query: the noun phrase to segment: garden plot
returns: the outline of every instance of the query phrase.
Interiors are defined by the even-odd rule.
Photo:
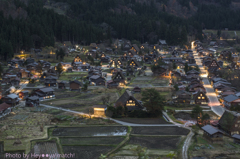
[[[127,133],[127,127],[117,126],[103,126],[99,127],[86,127],[64,128],[57,128],[53,130],[52,135],[55,136],[77,136],[81,137],[88,136],[125,136]]]
[[[154,86],[168,86],[169,82],[169,79],[165,78],[156,78],[150,83]]]
[[[123,147],[116,153],[112,155],[115,156],[110,158],[111,159],[117,159],[121,158],[128,159],[137,158],[137,152],[133,149],[136,149],[138,145],[127,145]],[[171,153],[172,154],[176,153],[175,152],[170,150],[152,149],[147,149],[146,151],[147,155],[148,153],[149,159],[155,159],[160,157],[158,156],[165,156]],[[131,156],[130,158],[126,158],[129,156]],[[143,147],[145,146],[140,145]]]
[[[168,150],[172,150],[177,149],[179,142],[180,144],[181,138],[182,137],[170,137],[166,136],[162,137],[150,137],[140,136],[142,137],[131,136],[129,143],[129,144],[136,145],[140,145],[149,149],[155,149]]]
[[[240,158],[240,146],[239,144],[235,144],[232,139],[226,136],[223,136],[223,140],[222,144],[214,143],[209,142],[208,140],[201,135],[195,135],[197,136],[193,137],[191,144],[188,151],[189,153],[190,158],[195,158],[197,159],[197,157],[209,158],[220,159],[236,159]]]
[[[28,115],[17,115],[12,118],[15,120],[26,120],[24,119],[28,118]]]
[[[86,137],[78,138],[80,137],[76,138],[66,138],[60,137],[61,145],[117,145],[124,140],[124,137]]]
[[[64,154],[75,154],[75,157],[71,158],[74,159],[100,159],[98,158],[102,155],[100,154],[105,154],[114,148],[115,147],[107,146],[62,146]]]
[[[160,126],[162,127],[133,127],[132,132],[132,134],[147,135],[187,135],[189,132],[189,130],[187,129],[175,126],[168,127],[164,126]]]
[[[116,120],[119,120],[125,122],[133,123],[138,124],[172,124],[168,122],[162,118],[119,118]]]

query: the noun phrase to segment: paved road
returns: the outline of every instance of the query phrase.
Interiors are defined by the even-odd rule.
[[[203,73],[202,77],[205,89],[206,89],[207,95],[209,99],[209,103],[208,104],[211,108],[212,111],[219,116],[222,116],[225,110],[225,108],[221,106],[219,101],[218,100],[217,96],[207,77],[207,71],[203,68],[202,63],[200,58],[196,52],[195,50],[194,52],[194,57],[196,61],[196,63],[199,67],[201,71],[202,75]]]

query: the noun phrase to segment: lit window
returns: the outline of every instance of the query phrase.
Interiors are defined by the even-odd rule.
[[[202,99],[205,99],[205,97],[202,97]]]
[[[201,97],[198,97],[198,99],[201,99]]]

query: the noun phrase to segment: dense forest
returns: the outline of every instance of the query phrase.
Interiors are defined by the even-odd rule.
[[[232,0],[222,0],[218,1],[212,0],[213,4],[205,4],[198,0],[177,0],[177,3],[188,8],[190,7],[190,3],[197,7],[197,12],[189,19],[174,16],[165,11],[165,6],[169,5],[169,0],[152,0],[144,2],[144,0],[92,0],[57,0],[53,1],[39,0],[13,0],[5,1],[1,0],[0,3],[7,3],[7,5],[14,4],[18,11],[23,9],[27,13],[25,17],[17,17],[5,16],[4,11],[0,13],[0,55],[5,61],[8,57],[12,57],[13,53],[22,50],[28,50],[31,48],[38,48],[44,46],[54,46],[55,41],[63,42],[64,41],[70,41],[74,43],[81,43],[88,44],[92,42],[98,43],[104,40],[115,38],[125,38],[131,40],[136,40],[142,43],[147,41],[152,44],[156,43],[160,39],[166,39],[169,45],[182,45],[187,43],[187,35],[195,35],[196,39],[202,40],[202,29],[221,29],[228,28],[234,30],[240,29],[240,23],[239,10],[235,10],[225,6],[230,6]],[[45,9],[43,5],[51,5],[51,3],[67,3],[69,7],[65,15],[60,15],[50,9]],[[162,9],[159,10],[155,3],[161,3]]]

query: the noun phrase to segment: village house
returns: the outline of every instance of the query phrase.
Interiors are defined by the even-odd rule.
[[[152,57],[146,54],[147,55],[144,55],[143,61],[147,64],[151,64],[153,59],[152,58]]]
[[[204,92],[199,90],[195,95],[193,92],[193,97],[194,103],[192,104],[201,105],[208,105],[209,100],[207,96]]]
[[[51,76],[49,76],[44,79],[44,83],[46,87],[56,87],[57,85],[57,77]]]
[[[231,136],[233,137],[232,138],[234,139],[234,143],[239,144],[240,144],[240,135],[239,134],[235,134]]]
[[[128,65],[126,66],[131,66],[135,68],[136,69],[141,67],[140,63],[134,59],[130,59],[132,60],[128,61]]]
[[[11,105],[5,103],[1,103],[3,104],[0,104],[0,118],[10,113],[11,113]]]
[[[172,62],[181,62],[182,60],[182,58],[172,57],[168,58],[163,58],[163,61],[167,63]]]
[[[9,94],[9,95],[2,97],[2,102],[6,102],[4,103],[11,105],[12,107],[19,104],[19,99],[18,95],[14,94]]]
[[[158,76],[165,76],[169,74],[169,67],[166,65],[160,65],[162,66],[158,65],[157,65],[155,69],[154,67],[153,71],[152,69],[153,75]]]
[[[27,78],[31,77],[31,75],[30,71],[27,70],[23,68],[21,68],[17,75],[18,75],[19,78]]]
[[[14,58],[16,59],[12,59],[11,61],[8,61],[8,65],[11,66],[15,67],[16,68],[17,68],[23,65],[23,60],[22,60],[18,58]]]
[[[218,123],[219,129],[220,129],[231,135],[238,134],[240,134],[240,113],[238,113],[234,111],[225,110],[224,114],[223,114]]]
[[[199,75],[201,73],[193,69],[191,70],[187,72],[186,71],[186,75]]]
[[[174,103],[189,104],[191,104],[192,96],[192,94],[191,93],[184,90],[180,90],[176,92],[172,97]]]
[[[39,97],[37,96],[30,96],[32,97],[27,97],[26,100],[26,104],[25,102],[26,107],[34,107],[39,106]]]
[[[90,77],[89,78],[89,82],[92,83],[97,86],[105,86],[105,78],[102,77],[98,75],[94,75]]]
[[[37,63],[31,63],[27,65],[26,68],[26,69],[32,73],[32,74],[36,73],[36,66],[39,64]]]
[[[127,41],[125,41],[123,45],[123,50],[127,50],[131,49],[131,45],[132,47],[131,42]]]
[[[214,73],[219,69],[221,69],[221,68],[218,63],[214,58],[208,66],[207,66],[209,74]]]
[[[128,66],[126,69],[126,75],[130,75],[134,76],[136,71],[135,72],[135,68],[131,66]]]
[[[232,94],[230,95],[229,95],[223,98],[224,103],[223,101],[223,103],[225,107],[229,109],[233,107],[240,107],[240,98],[237,96]]]
[[[115,106],[115,107],[122,106],[126,106],[129,112],[130,111],[135,110],[139,110],[143,109],[143,107],[141,103],[135,98],[129,90],[126,90],[120,98],[116,101]]]
[[[55,98],[54,91],[51,87],[44,87],[46,88],[42,88],[34,90],[33,96],[34,95],[38,96],[40,101],[47,99],[51,99]]]
[[[96,43],[91,43],[90,46],[92,49],[98,49],[98,47]]]
[[[202,127],[203,132],[204,130],[203,137],[204,137],[211,142],[214,143],[222,142],[223,140],[223,132],[220,130],[210,125],[206,125]]]
[[[18,87],[20,84],[20,79],[19,78],[14,78],[16,79],[12,79],[10,82],[11,86]]]
[[[119,86],[125,86],[126,83],[125,78],[125,77],[122,72],[119,71],[117,72],[116,73],[113,77],[112,75],[112,81],[116,83],[118,83]]]
[[[41,76],[39,80],[40,82],[44,82],[45,78],[52,76],[56,77],[56,74],[54,73],[50,73],[44,72]]]
[[[71,65],[73,65],[73,69],[76,70],[88,71],[90,68],[90,64],[89,64],[85,62],[75,62]]]
[[[61,81],[59,82],[58,83],[58,89],[67,89],[67,85],[70,85],[65,81]]]
[[[116,59],[118,60],[111,60],[109,64],[109,67],[118,67],[119,68],[123,66],[123,63],[121,59]]]
[[[225,50],[221,52],[219,56],[220,59],[225,60],[233,60],[231,59],[232,57],[232,52],[228,50]]]
[[[76,55],[73,61],[73,63],[78,62],[83,62],[80,56],[81,55]]]
[[[19,98],[22,98],[20,99],[25,100],[29,95],[29,91],[23,91],[19,92],[18,96],[19,94]]]
[[[28,64],[35,63],[35,60],[33,58],[29,57],[30,58],[27,58],[25,62]]]
[[[110,61],[110,57],[108,56],[104,53],[103,52],[100,56],[100,59],[102,63],[108,63]]]
[[[140,50],[138,46],[136,45],[138,44],[133,44],[131,50],[132,50],[137,54],[138,54]]]
[[[159,45],[163,46],[167,46],[166,40],[159,40]]]
[[[10,84],[10,81],[16,79],[17,77],[17,75],[11,74],[4,74],[2,78],[2,83]]]
[[[117,82],[115,82],[111,80],[110,80],[108,81],[107,82],[107,88],[118,88],[119,87],[119,83]]]
[[[203,85],[201,84],[193,84],[188,86],[189,90],[189,92],[195,92],[199,90],[204,91],[202,92],[206,92],[206,91]]]
[[[69,84],[71,92],[73,90],[80,90],[83,84],[79,81],[75,80],[74,81],[70,81]]]

